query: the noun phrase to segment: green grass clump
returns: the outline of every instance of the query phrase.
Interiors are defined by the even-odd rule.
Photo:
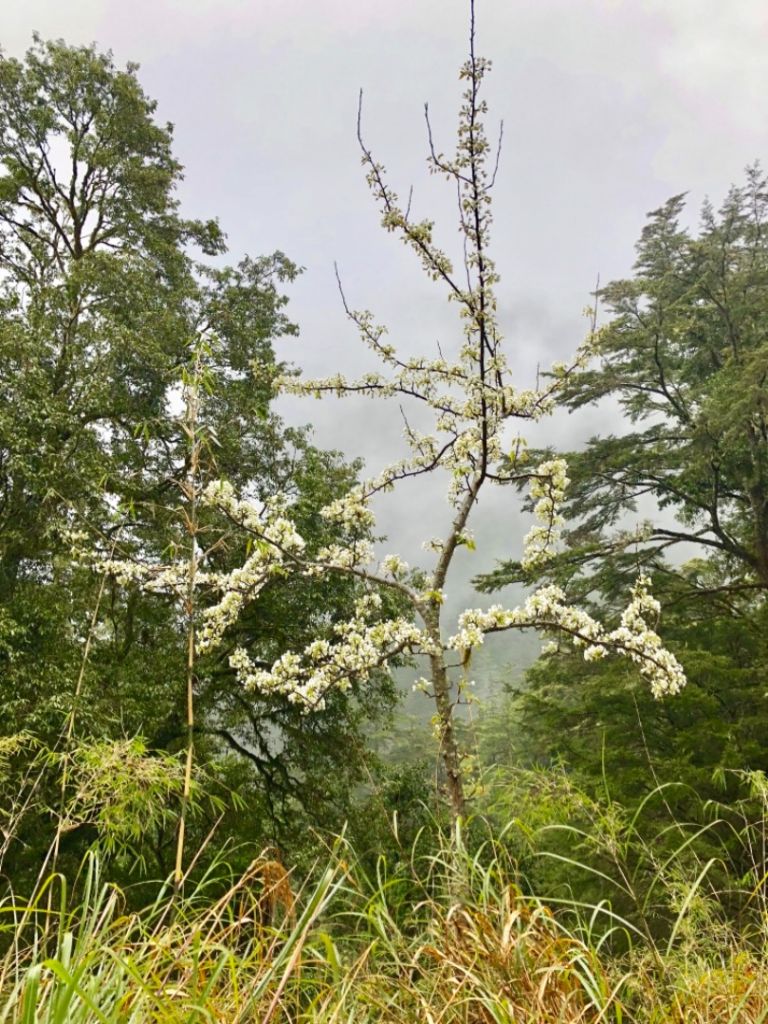
[[[382,861],[373,879],[348,859],[349,852],[341,841],[302,889],[295,893],[288,873],[276,862],[263,857],[216,899],[208,894],[222,882],[212,874],[181,900],[164,891],[144,912],[124,914],[122,893],[99,879],[99,860],[89,856],[80,901],[69,909],[64,881],[55,876],[42,886],[34,903],[5,905],[8,948],[2,967],[0,1021],[27,1024],[228,1021],[443,1021],[450,1022],[595,1021],[611,997],[606,976],[588,947],[561,929],[550,911],[523,895],[500,858],[485,864],[486,846],[472,856],[461,845],[451,844],[388,877]]]
[[[610,844],[597,849],[593,842],[600,829],[560,825],[554,834],[570,838],[571,855],[556,853],[553,861],[613,889],[612,874],[630,891],[652,872],[655,844],[662,844],[653,898],[622,914],[605,899],[590,903],[573,895],[535,897],[523,872],[517,820],[495,833],[486,819],[447,832],[422,832],[411,849],[389,858],[357,857],[343,836],[322,852],[313,871],[300,882],[268,852],[257,858],[240,878],[233,878],[220,860],[180,893],[170,884],[160,887],[151,905],[132,912],[122,891],[102,879],[103,861],[91,852],[71,892],[61,874],[50,875],[27,902],[8,896],[1,913],[0,1024],[201,1024],[214,1021],[249,1024],[556,1024],[760,1024],[768,1021],[768,984],[762,906],[763,878],[751,873],[740,879],[742,902],[733,918],[733,892],[715,880],[729,879],[725,859],[690,857],[699,828],[678,826],[677,854],[670,855],[663,828],[643,839],[636,815],[610,831]],[[753,850],[759,823],[725,832]],[[534,830],[542,841],[553,831],[546,825]],[[542,846],[537,852],[550,864],[553,851]],[[530,859],[535,832],[526,830]]]

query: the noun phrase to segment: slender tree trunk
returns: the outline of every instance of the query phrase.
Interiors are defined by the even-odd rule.
[[[442,655],[430,655],[431,675],[440,733],[440,750],[446,774],[446,785],[454,821],[466,815],[466,803],[461,766],[461,756],[456,736],[451,695],[451,685]]]
[[[184,428],[189,445],[189,469],[182,485],[186,504],[185,524],[189,539],[189,552],[187,586],[184,608],[187,625],[186,694],[186,736],[187,746],[181,809],[179,820],[174,875],[174,888],[178,894],[181,890],[184,875],[183,864],[187,815],[190,801],[194,755],[194,730],[195,726],[194,703],[195,671],[195,595],[198,553],[197,548],[198,519],[197,506],[200,460],[200,442],[198,432],[199,406],[199,382],[200,368],[198,355],[195,363],[192,380],[187,383],[186,408]]]
[[[451,684],[446,665],[444,652],[442,647],[440,625],[440,606],[435,602],[424,614],[424,619],[427,630],[434,647],[433,653],[429,655],[430,663],[430,675],[436,709],[440,747],[440,754],[446,774],[446,787],[454,822],[466,816],[466,799],[464,790],[460,751],[455,730]]]

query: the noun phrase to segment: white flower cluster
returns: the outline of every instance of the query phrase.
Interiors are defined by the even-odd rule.
[[[534,420],[549,412],[567,371],[562,371],[543,388],[519,389],[512,384],[495,317],[496,304],[492,287],[497,278],[486,252],[482,287],[466,290],[451,284],[450,297],[459,303],[465,324],[466,341],[455,359],[418,357],[399,359],[393,346],[381,343],[384,329],[374,324],[371,312],[346,309],[364,342],[372,348],[389,370],[386,376],[374,372],[358,380],[348,380],[340,373],[327,378],[303,380],[291,375],[281,378],[280,385],[284,391],[315,396],[361,394],[373,397],[405,396],[426,405],[434,415],[434,433],[421,433],[408,424],[404,432],[411,455],[385,469],[378,478],[330,506],[327,513],[352,526],[356,518],[369,515],[365,499],[400,479],[442,468],[450,473],[449,497],[455,504],[466,490],[468,481],[502,461],[504,433],[508,422],[513,418]],[[397,196],[383,183],[383,169],[369,162],[369,181],[383,208],[387,228],[398,229],[438,279],[451,272],[448,262],[432,243],[429,225],[412,223],[398,205]],[[481,217],[483,233],[490,227],[490,215],[483,205]],[[472,208],[475,200],[466,198]]]
[[[564,520],[559,511],[569,482],[566,461],[560,458],[556,458],[540,463],[531,479],[529,485],[531,497],[537,501],[533,510],[538,522],[533,526],[524,539],[524,550],[521,566],[527,570],[537,568],[550,559],[556,552],[556,547]]]
[[[290,702],[300,705],[305,712],[321,710],[325,707],[327,693],[333,690],[348,691],[355,681],[364,682],[376,668],[385,668],[393,657],[404,650],[420,648],[424,638],[420,629],[411,622],[401,618],[370,621],[380,611],[381,601],[378,595],[369,595],[357,603],[356,612],[353,618],[334,627],[332,640],[318,639],[307,646],[302,653],[288,652],[281,657],[267,670],[257,667],[243,648],[237,648],[228,661],[245,688],[266,694],[277,693],[286,696]]]
[[[206,487],[201,496],[202,502],[223,512],[231,519],[265,542],[272,548],[280,551],[285,555],[299,555],[304,551],[305,543],[292,522],[285,514],[288,500],[282,495],[277,495],[262,503],[258,503],[242,499],[236,497],[233,486],[227,481],[215,481]]]
[[[121,560],[112,558],[102,559],[94,555],[82,558],[95,570],[114,579],[121,586],[136,584],[146,593],[180,595],[184,592],[188,584],[189,572],[189,564],[185,560],[169,564],[148,565],[141,562],[128,559]]]
[[[362,538],[346,545],[334,544],[326,546],[318,551],[314,564],[307,567],[306,571],[308,575],[321,575],[328,570],[349,570],[361,568],[371,563],[374,557],[374,549],[370,541]]]
[[[432,552],[437,554],[441,554],[445,547],[445,543],[443,539],[434,537],[422,542],[421,546],[423,550]]]
[[[660,604],[649,592],[650,580],[645,576],[641,576],[633,588],[631,601],[621,616],[621,625],[609,634],[610,640],[621,648],[639,667],[641,673],[649,680],[653,696],[657,698],[679,692],[687,682],[682,667],[674,656],[664,647],[658,634],[647,625],[645,616],[659,616]]]
[[[503,460],[506,425],[512,419],[537,420],[552,410],[556,393],[568,373],[562,371],[543,388],[517,389],[509,380],[510,371],[501,348],[492,308],[487,308],[481,317],[478,311],[479,296],[472,292],[461,293],[468,337],[456,360],[422,358],[399,360],[394,355],[394,348],[380,344],[381,328],[374,328],[369,311],[348,311],[364,340],[377,352],[390,369],[390,375],[369,374],[358,380],[347,380],[341,373],[325,379],[282,378],[281,385],[285,391],[319,397],[326,392],[336,395],[364,394],[373,397],[406,396],[427,405],[434,414],[434,432],[425,434],[408,425],[404,433],[410,452],[409,456],[385,468],[379,476],[329,506],[326,514],[350,527],[358,521],[373,524],[366,500],[375,492],[389,488],[396,481],[442,468],[450,474],[449,499],[456,504],[466,490],[469,481]],[[491,354],[486,351],[489,333],[493,338]]]
[[[409,569],[408,563],[395,554],[389,554],[381,561],[380,568],[384,574],[391,577],[396,580],[402,580],[407,576]]]
[[[641,575],[632,590],[632,600],[622,615],[620,626],[610,631],[585,612],[566,604],[563,590],[553,585],[542,588],[531,596],[523,606],[510,611],[497,604],[486,610],[476,609],[464,611],[459,618],[459,632],[448,640],[448,648],[465,652],[483,643],[485,634],[513,628],[535,627],[566,634],[576,647],[584,647],[585,660],[596,660],[614,651],[629,658],[638,665],[641,673],[649,682],[653,696],[657,698],[680,692],[686,681],[683,670],[676,658],[663,647],[660,637],[647,623],[646,616],[658,614],[660,604],[649,594],[649,579]]]
[[[334,523],[343,527],[348,531],[367,530],[375,526],[375,517],[367,502],[361,487],[355,487],[346,494],[327,505],[321,511],[321,515],[330,522]]]
[[[204,610],[200,627],[196,635],[196,648],[198,653],[202,654],[214,649],[219,645],[227,628],[236,621],[245,605],[255,599],[268,581],[283,563],[279,549],[271,549],[262,542],[248,558],[244,564],[225,576],[217,576],[215,582],[216,588],[225,591],[218,603]]]
[[[254,549],[243,565],[227,574],[204,573],[200,575],[200,585],[206,584],[224,594],[219,602],[203,612],[201,625],[196,638],[197,651],[202,654],[214,649],[220,644],[226,629],[236,621],[245,605],[254,600],[270,578],[285,571],[284,565],[287,557],[299,557],[305,549],[305,543],[292,522],[283,514],[285,503],[282,497],[259,505],[237,498],[232,487],[228,482],[219,481],[208,485],[202,496],[205,503],[220,510],[255,534]]]
[[[374,562],[373,545],[365,538],[323,548],[311,559],[305,556],[305,543],[286,513],[288,504],[280,497],[259,504],[238,498],[229,482],[210,483],[201,494],[201,503],[218,509],[250,533],[253,547],[244,564],[228,573],[207,572],[200,564],[204,558],[196,551],[194,567],[187,558],[170,565],[152,566],[137,561],[89,558],[93,565],[122,584],[136,583],[145,591],[171,594],[186,601],[190,585],[220,595],[218,602],[203,611],[195,640],[197,654],[209,653],[221,644],[226,630],[236,621],[245,606],[256,598],[272,577],[292,571],[307,576],[322,575],[330,571],[353,571],[356,575],[375,580],[375,576],[363,569]],[[323,709],[329,689],[348,690],[354,681],[365,681],[376,667],[385,667],[393,656],[404,650],[428,647],[422,632],[409,619],[382,619],[380,595],[371,593],[358,600],[353,617],[334,626],[332,640],[317,639],[300,654],[287,651],[268,671],[256,666],[242,647],[230,655],[230,664],[246,688],[282,694],[308,711]],[[322,516],[351,532],[370,529],[375,520],[359,487],[323,508]],[[380,581],[401,582],[408,574],[408,564],[393,554],[380,563]]]
[[[284,515],[285,501],[278,498],[260,505],[239,499],[228,482],[217,482],[209,485],[201,495],[202,503],[219,509],[254,534],[253,550],[243,565],[225,574],[207,571],[201,567],[199,553],[195,552],[195,565],[190,565],[190,557],[167,565],[150,565],[131,559],[100,558],[92,553],[82,556],[96,570],[114,579],[121,585],[136,584],[146,593],[167,594],[178,599],[186,599],[191,581],[195,589],[222,594],[219,601],[204,611],[196,637],[197,653],[206,653],[219,645],[226,629],[236,621],[244,606],[255,598],[270,578],[285,571],[286,558],[298,559],[306,545],[292,522]]]
[[[188,565],[182,562],[169,564],[148,564],[137,559],[117,559],[105,556],[88,545],[89,535],[83,531],[71,529],[64,529],[61,535],[69,542],[72,558],[81,564],[112,578],[122,586],[137,584],[146,592],[179,594],[188,577]]]

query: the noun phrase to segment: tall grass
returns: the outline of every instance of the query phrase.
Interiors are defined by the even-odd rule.
[[[639,815],[590,836],[582,826],[559,824],[555,833],[571,842],[571,854],[557,853],[554,862],[598,881],[606,894],[594,902],[566,894],[546,900],[531,895],[521,871],[515,820],[496,832],[482,820],[438,837],[424,833],[405,856],[359,860],[343,836],[322,852],[314,870],[300,882],[268,853],[256,859],[242,877],[233,879],[220,861],[180,896],[170,882],[142,912],[128,912],[124,893],[103,879],[101,859],[90,853],[71,891],[61,875],[47,877],[27,902],[9,895],[0,909],[4,953],[0,965],[0,1024],[201,1024],[212,1021],[294,1024],[414,1024],[631,1024],[703,1024],[768,1021],[768,989],[760,821],[751,819],[741,828],[714,815],[709,832],[722,835],[723,857],[693,854],[695,830],[679,823],[675,845],[657,858],[658,828],[650,839],[642,835]],[[734,917],[728,891],[715,878],[728,879],[725,836],[753,855],[753,867],[739,880],[742,904]],[[623,915],[608,898],[619,885],[638,885],[652,865],[659,869],[652,896]],[[552,824],[528,831],[528,843],[551,864],[553,851],[542,844]],[[600,867],[583,852],[602,842]]]

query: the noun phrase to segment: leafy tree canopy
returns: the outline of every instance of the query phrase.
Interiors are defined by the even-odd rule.
[[[542,575],[601,609],[616,612],[618,595],[639,571],[649,572],[662,605],[661,633],[687,670],[688,687],[672,701],[657,703],[647,698],[620,664],[586,664],[578,652],[557,651],[539,661],[509,708],[514,750],[503,755],[531,762],[561,760],[587,775],[597,787],[607,779],[617,799],[636,800],[658,779],[690,782],[703,794],[721,795],[722,769],[765,769],[765,590],[768,585],[768,343],[764,329],[768,308],[768,183],[759,168],[751,168],[742,186],[732,188],[719,211],[705,203],[697,235],[683,227],[684,195],[676,196],[651,215],[638,244],[634,276],[602,287],[598,297],[610,316],[595,333],[595,363],[569,381],[568,404],[572,410],[611,398],[624,412],[623,431],[591,438],[583,450],[566,454],[570,482],[563,510],[568,525],[562,550],[544,565],[528,569],[509,561],[478,583],[485,590]]]
[[[287,429],[269,407],[276,365],[272,340],[298,331],[286,314],[282,289],[300,270],[280,252],[223,266],[224,236],[216,221],[186,219],[175,194],[183,172],[172,151],[172,127],[158,123],[133,64],[119,70],[109,54],[36,38],[24,61],[0,56],[0,666],[5,734],[28,730],[55,744],[71,705],[101,581],[72,561],[67,530],[83,530],[92,545],[154,559],[180,541],[179,488],[188,451],[178,411],[181,381],[193,347],[204,342],[209,350],[201,425],[206,437],[206,471],[261,499],[277,491],[291,495],[310,544],[334,540],[317,510],[351,487],[357,468],[311,446],[307,431]],[[335,820],[361,767],[361,721],[389,706],[393,693],[388,683],[335,700],[322,720],[311,723],[284,703],[242,697],[223,654],[202,667],[197,680],[201,755],[219,760],[222,783],[248,794],[250,814],[232,819],[236,833],[258,842],[285,829],[290,819]],[[150,749],[178,749],[183,733],[183,660],[178,613],[167,599],[108,583],[102,598],[77,713],[77,735],[101,737],[142,735]],[[237,639],[258,658],[271,659],[350,612],[355,586],[297,586],[277,579],[255,615],[241,622]],[[221,537],[212,559],[224,572],[241,558],[247,539],[231,530]],[[153,838],[161,868],[168,836]],[[32,822],[32,849],[42,831]]]
[[[564,513],[572,525],[565,553],[548,570],[573,586],[581,579],[583,590],[601,586],[601,567],[624,565],[633,574],[639,565],[668,572],[686,556],[675,552],[682,545],[696,545],[732,597],[768,587],[768,417],[766,381],[768,348],[763,325],[768,307],[768,182],[759,168],[752,168],[743,186],[733,188],[719,211],[705,203],[697,236],[680,225],[686,197],[678,194],[651,215],[638,243],[634,277],[602,287],[598,298],[611,317],[595,334],[596,365],[572,375],[566,400],[572,410],[610,398],[619,404],[630,430],[592,438],[583,450],[567,454],[571,483]],[[483,581],[489,589],[525,575],[511,562]],[[695,590],[712,589],[713,581],[692,573],[677,575]],[[651,500],[659,512],[652,521],[636,523]]]

